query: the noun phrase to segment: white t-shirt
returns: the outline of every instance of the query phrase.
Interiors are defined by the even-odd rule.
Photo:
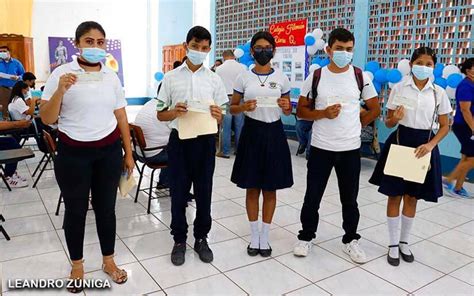
[[[157,103],[157,99],[152,99],[147,102],[139,112],[136,117],[135,122],[136,125],[140,126],[144,134],[145,139],[147,147],[148,148],[168,145],[169,137],[171,130],[169,127],[167,122],[158,121],[156,107]],[[161,149],[159,150],[149,151],[145,151],[145,155],[147,158],[156,155],[162,151]],[[136,152],[141,155],[141,150]]]
[[[318,95],[315,106],[316,110],[325,110],[328,106],[328,100],[332,97],[336,96],[345,99],[353,101],[343,105],[340,114],[334,119],[330,119],[324,118],[313,122],[312,133],[311,145],[320,149],[337,152],[354,150],[360,148],[361,144],[360,134],[362,126],[360,120],[360,103],[359,99],[367,100],[378,96],[370,78],[365,74],[363,74],[364,81],[363,82],[364,87],[361,95],[356,80],[353,65],[346,72],[340,73],[333,73],[326,67],[322,67],[321,76],[318,86]],[[311,73],[304,82],[301,95],[305,96],[309,93],[311,99],[312,97],[312,82],[314,73]]]
[[[232,59],[228,60],[225,60],[223,64],[220,66],[216,68],[215,72],[221,77],[223,81],[228,95],[232,95],[233,93],[233,86],[237,78],[242,72],[246,72],[247,68],[243,65]]]
[[[166,108],[173,109],[177,103],[183,103],[190,100],[206,100],[213,99],[216,106],[222,106],[228,103],[229,101],[222,79],[215,73],[202,65],[196,72],[191,72],[186,62],[177,68],[171,71],[167,72],[162,81],[161,88],[158,97],[158,102],[156,108],[157,111],[164,111]],[[170,128],[177,129],[177,118],[169,124]]]
[[[437,128],[437,123],[432,121],[435,109],[435,96],[434,92],[436,92],[436,99],[438,106],[437,115],[443,115],[451,113],[452,109],[450,101],[444,89],[439,86],[434,84],[430,80],[421,91],[417,87],[414,82],[412,76],[406,76],[401,82],[396,84],[391,90],[387,104],[387,109],[394,110],[398,107],[394,103],[395,97],[400,96],[415,100],[417,108],[413,110],[405,108],[405,115],[398,123],[410,128],[426,130]]]
[[[29,107],[21,97],[14,97],[12,101],[8,106],[8,110],[10,115],[13,120],[27,120],[32,119],[30,115],[23,114],[30,109],[29,108]]]
[[[99,73],[101,77],[100,81],[78,82],[69,89],[64,95],[59,116],[58,129],[74,140],[87,142],[100,140],[112,133],[117,126],[117,121],[113,111],[123,108],[127,105],[121,83],[116,73],[112,70],[102,64],[102,67]],[[58,86],[59,78],[66,73],[73,73],[78,74],[86,72],[79,65],[76,59],[55,69],[47,80],[42,97],[43,100],[50,100]]]
[[[244,101],[252,100],[258,97],[273,97],[278,98],[289,93],[291,89],[289,78],[278,69],[272,69],[271,74],[267,75],[256,74],[253,70],[241,73],[234,84],[234,91],[243,94]],[[257,101],[257,108],[251,112],[245,112],[245,115],[253,119],[268,123],[274,122],[280,120],[282,113],[281,107],[259,107]],[[264,82],[264,86],[260,85]]]

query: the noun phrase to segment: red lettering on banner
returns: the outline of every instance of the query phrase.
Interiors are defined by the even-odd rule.
[[[279,23],[269,25],[269,32],[274,36],[277,46],[297,46],[304,45],[304,36],[306,35],[307,25],[307,20],[290,21]]]

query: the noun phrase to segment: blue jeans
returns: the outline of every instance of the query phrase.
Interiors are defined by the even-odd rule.
[[[21,148],[17,141],[12,137],[0,137],[0,150],[4,150],[17,149]],[[5,176],[6,177],[12,177],[15,172],[17,168],[17,163],[9,163],[11,164],[6,164],[4,168]]]
[[[168,163],[168,153],[165,147],[161,152],[156,155],[152,157],[147,158],[147,162],[148,161],[153,164],[159,164]],[[169,175],[168,168],[165,168],[160,170],[159,179],[159,183],[168,187],[169,185]]]
[[[235,146],[238,147],[238,143],[241,132],[244,122],[244,114],[242,113],[237,115],[233,115],[229,113],[225,113],[222,125],[222,150],[223,154],[229,156],[231,152],[230,153],[231,147],[231,139],[232,121],[234,122],[235,142]]]
[[[306,155],[309,156],[310,149],[311,145],[311,141],[312,129],[313,121],[301,120],[297,119],[295,128],[296,130],[297,137],[300,145],[305,146],[306,146]]]

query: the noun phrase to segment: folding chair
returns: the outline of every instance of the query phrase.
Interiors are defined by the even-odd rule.
[[[135,160],[143,164],[141,169],[137,166],[140,176],[137,188],[135,199],[135,204],[138,200],[138,196],[140,191],[148,192],[148,202],[147,213],[150,214],[151,200],[163,197],[169,196],[169,190],[167,195],[163,190],[157,192],[157,196],[155,198],[152,194],[154,174],[157,169],[162,169],[167,168],[167,163],[158,164],[154,164],[150,163],[148,159],[144,156],[146,152],[154,151],[166,148],[166,146],[152,147],[147,147],[144,135],[142,129],[138,126],[133,124],[129,124],[133,147],[134,151],[135,151],[134,156]],[[145,167],[149,167],[152,171],[151,170],[150,184],[149,188],[140,189],[145,169]]]

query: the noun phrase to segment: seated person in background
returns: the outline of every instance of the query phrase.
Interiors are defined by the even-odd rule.
[[[24,82],[29,86],[30,90],[30,91],[34,89],[35,89],[35,84],[36,78],[34,74],[30,72],[25,72],[22,77],[23,82]]]
[[[33,118],[35,110],[36,104],[36,98],[31,98],[26,100],[29,90],[29,86],[23,81],[18,81],[14,86],[12,90],[10,98],[10,102],[8,106],[8,110],[13,121],[14,120],[29,120]]]
[[[27,187],[28,185],[27,179],[18,175],[17,171],[17,162],[12,164],[6,164],[4,168],[4,175],[9,186],[13,188]],[[14,129],[28,128],[30,126],[31,122],[27,120],[20,120],[18,121],[0,121],[0,132],[5,130]],[[17,149],[21,148],[17,141],[11,137],[0,137],[0,150],[4,150]],[[4,186],[3,182],[0,182],[1,186]]]

